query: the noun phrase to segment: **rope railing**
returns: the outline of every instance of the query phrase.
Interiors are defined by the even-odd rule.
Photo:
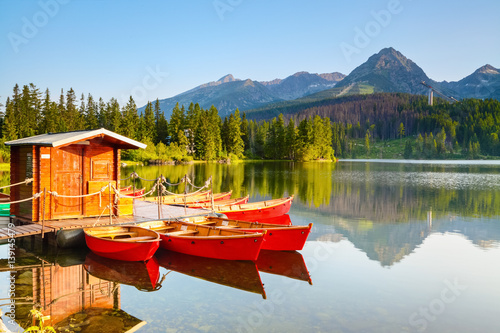
[[[59,194],[55,191],[47,191],[48,194],[50,194],[55,197],[70,198],[79,198],[88,197],[100,194],[104,192],[109,186],[110,185],[107,185],[103,187],[98,191],[93,193],[88,194],[76,195],[63,195]]]
[[[27,185],[35,180],[33,179],[35,178],[26,178],[24,181],[13,184],[8,185],[0,187],[0,189],[8,188],[24,184]]]
[[[134,172],[124,179],[125,180],[132,178],[136,178],[148,181],[155,181],[150,191],[147,192],[141,195],[132,196],[123,194],[114,186],[110,184],[103,187],[98,191],[93,193],[77,195],[64,195],[54,191],[48,191],[45,193],[49,194],[55,198],[82,198],[96,195],[100,195],[100,203],[102,198],[102,194],[107,188],[111,186],[111,190],[116,194],[115,201],[116,201],[120,198],[127,198],[136,199],[148,196],[158,190],[158,195],[174,195],[182,197],[192,196],[211,186],[212,177],[209,177],[202,186],[196,186],[187,175],[183,176],[178,183],[171,183],[166,180],[165,177],[161,176],[153,180],[144,179]],[[197,190],[192,192],[176,193],[169,191],[165,185],[170,186],[177,186],[183,184],[190,185]],[[4,203],[14,204],[36,199],[40,197],[44,192],[42,191],[33,195],[32,197],[15,201],[6,202]],[[10,187],[26,184],[33,182],[34,178],[27,178],[25,181],[1,187],[0,189]]]

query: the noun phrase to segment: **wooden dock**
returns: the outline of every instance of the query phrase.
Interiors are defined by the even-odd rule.
[[[48,226],[43,227],[39,224],[31,224],[27,225],[16,226],[12,228],[0,228],[0,240],[8,239],[11,238],[15,238],[33,235],[40,234],[44,231],[44,233],[49,233],[55,230],[51,227],[46,227]]]
[[[128,216],[112,217],[110,220],[109,217],[93,218],[92,217],[77,219],[67,219],[46,221],[42,229],[42,223],[38,222],[35,223],[26,219],[17,219],[21,225],[17,225],[12,228],[0,228],[0,240],[36,235],[44,233],[45,234],[56,232],[59,230],[78,229],[94,226],[100,226],[120,224],[126,224],[124,223],[135,224],[141,222],[158,220],[158,214],[163,219],[172,219],[181,218],[186,216],[206,214],[210,212],[205,209],[186,208],[177,206],[163,205],[159,211],[157,203],[139,200],[134,200],[134,214]]]

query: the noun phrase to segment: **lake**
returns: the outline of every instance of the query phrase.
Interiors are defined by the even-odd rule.
[[[207,260],[160,251],[152,264],[124,266],[104,261],[84,251],[39,251],[21,246],[16,251],[19,261],[35,267],[17,272],[0,272],[0,298],[7,299],[10,278],[16,281],[16,297],[29,296],[49,309],[52,318],[60,318],[69,331],[90,331],[115,332],[139,327],[139,332],[498,332],[500,323],[500,162],[468,161],[341,161],[337,164],[325,163],[252,162],[229,165],[212,164],[130,167],[122,168],[122,179],[135,170],[143,179],[153,179],[162,174],[172,183],[177,182],[186,174],[200,187],[212,175],[215,191],[233,190],[233,198],[248,195],[252,201],[295,195],[289,217],[294,225],[315,224],[303,250],[298,252],[265,252],[257,262],[225,262]],[[19,299],[15,309],[18,322],[24,322],[31,305]],[[7,245],[0,245],[0,258],[7,258]],[[150,188],[151,182],[140,180],[135,186]],[[17,326],[8,324],[9,317],[2,316],[8,327],[15,330]],[[132,184],[129,179],[121,185]],[[9,308],[2,305],[3,313]]]

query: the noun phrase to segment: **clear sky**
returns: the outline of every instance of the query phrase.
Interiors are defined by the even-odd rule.
[[[262,0],[188,0],[181,1],[97,0],[0,0],[0,102],[5,103],[6,96],[12,96],[12,86],[33,83],[43,91],[49,87],[53,99],[57,99],[61,89],[68,90],[71,86],[79,96],[83,93],[108,100],[113,96],[122,101],[132,94],[140,107],[148,100],[167,98],[230,73],[239,79],[268,80],[286,77],[298,71],[307,71],[315,73],[338,72],[347,74],[382,48],[392,46],[419,65],[434,80],[458,81],[487,63],[500,68],[500,0],[452,1],[410,0],[312,0],[308,1]]]

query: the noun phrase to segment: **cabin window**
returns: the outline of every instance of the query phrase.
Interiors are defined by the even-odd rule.
[[[110,163],[107,161],[102,160],[100,161],[92,161],[92,179],[109,179],[111,178],[110,171]]]

